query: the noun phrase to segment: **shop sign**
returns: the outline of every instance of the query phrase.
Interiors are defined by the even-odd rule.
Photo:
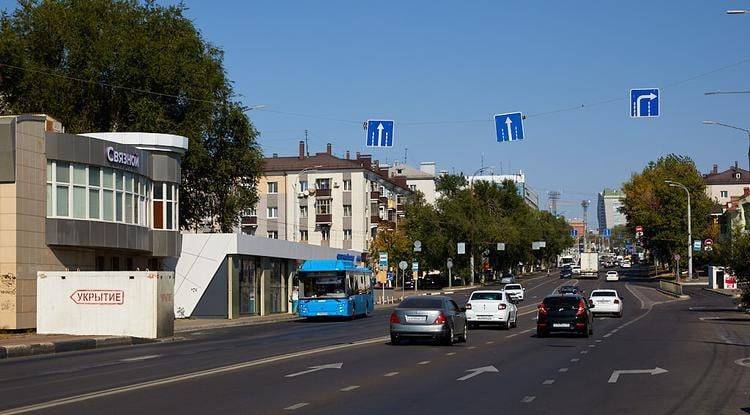
[[[137,154],[133,154],[122,152],[117,151],[112,147],[106,147],[106,155],[109,162],[114,163],[121,164],[126,166],[138,168],[139,166],[139,157]]]

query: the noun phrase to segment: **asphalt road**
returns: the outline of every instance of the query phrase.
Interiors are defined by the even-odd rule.
[[[526,301],[520,304],[519,327],[510,330],[482,329],[471,330],[468,343],[451,346],[437,346],[427,343],[391,346],[386,338],[390,309],[377,310],[371,318],[348,321],[318,322],[284,322],[260,326],[238,327],[191,333],[184,341],[8,360],[0,364],[0,415],[11,413],[69,414],[203,414],[210,413],[249,414],[300,413],[308,414],[457,413],[572,413],[727,414],[750,413],[750,358],[750,332],[750,317],[729,310],[732,302],[726,297],[696,289],[689,290],[690,300],[677,300],[657,292],[645,281],[561,280],[553,276],[526,281]],[[597,318],[591,339],[565,336],[535,338],[535,304],[561,284],[577,283],[588,292],[597,287],[616,287],[624,299],[625,310],[623,318]],[[469,291],[453,294],[460,303],[465,302]],[[615,371],[651,371],[634,373]]]

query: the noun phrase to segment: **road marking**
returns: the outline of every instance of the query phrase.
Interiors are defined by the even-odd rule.
[[[526,396],[520,401],[523,403],[531,403],[535,398],[535,396]]]
[[[399,372],[390,372],[385,374],[384,373],[384,377],[390,377],[395,376],[399,374]]]
[[[514,334],[512,334],[505,337],[508,338],[514,337],[518,335],[518,333]]]
[[[630,284],[628,283],[625,285],[627,290],[629,291],[639,300],[641,305],[641,309],[646,309],[645,303],[643,299],[635,292],[630,288]]]
[[[416,363],[419,365],[425,365],[431,363],[431,361],[427,360],[429,361],[423,361]]]
[[[446,356],[452,356],[456,354],[456,352],[450,352],[446,353]]]
[[[605,337],[603,338],[607,338],[610,337],[613,333],[608,333],[602,336]]]
[[[594,344],[592,344],[587,347],[591,348],[595,348],[597,346]]]
[[[584,350],[580,351],[580,354],[587,354],[588,352],[588,350]]]
[[[528,329],[520,332],[520,334],[524,334],[535,330],[535,328],[530,328],[532,329]]]
[[[488,341],[485,343],[489,345],[494,343],[494,341]]]
[[[596,343],[600,343],[603,341],[601,339],[597,339],[596,341],[595,339]]]
[[[558,369],[558,372],[563,373],[567,372],[569,369],[565,367],[566,368],[562,368]]]
[[[631,370],[614,370],[607,383],[617,383],[620,375],[627,374],[645,374],[656,375],[666,373],[669,371],[658,367],[653,368],[655,369]]]
[[[343,366],[343,362],[336,363],[323,365],[314,366],[310,367],[306,370],[295,373],[285,375],[285,377],[290,378],[299,376],[327,369],[339,369]]]
[[[483,367],[471,369],[466,370],[466,372],[472,372],[455,380],[459,381],[464,381],[471,378],[484,373],[499,373],[499,371],[496,367],[492,366]]]
[[[340,391],[345,392],[351,391],[359,388],[361,386],[356,385],[353,385],[340,389]]]
[[[471,346],[467,348],[470,350],[472,350],[478,348],[475,346]]]
[[[552,379],[548,379],[543,382],[543,385],[550,385],[554,383],[556,381]]]
[[[301,402],[296,404],[295,404],[288,407],[284,408],[284,410],[294,410],[299,409],[303,407],[308,405],[310,403],[305,402]]]
[[[135,357],[131,358],[123,359],[119,360],[122,362],[133,362],[146,360],[153,359],[159,357],[161,357],[161,355],[147,355],[143,356]]]
[[[103,390],[49,401],[10,409],[0,412],[0,415],[13,415],[36,411],[119,394],[159,386],[176,383],[218,374],[230,372],[280,361],[332,351],[385,342],[391,337],[384,336],[364,340],[312,349],[245,362],[175,376],[118,387]]]
[[[579,361],[581,359],[577,358],[573,358],[569,360],[572,362],[574,362],[574,363]]]
[[[734,362],[735,364],[746,367],[750,367],[750,358],[742,358],[735,361]]]

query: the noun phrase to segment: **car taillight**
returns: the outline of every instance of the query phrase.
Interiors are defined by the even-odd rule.
[[[393,312],[390,317],[390,323],[395,324],[399,324],[400,322],[400,321],[396,313],[394,312]]]
[[[446,323],[446,319],[444,315],[441,313],[435,320],[433,323],[434,324],[444,324]]]
[[[498,306],[498,310],[505,310],[507,306],[505,305],[507,304],[500,303]]]
[[[547,310],[544,304],[543,303],[538,305],[538,313],[541,315],[545,315],[547,314]]]
[[[578,308],[576,315],[579,316],[581,316],[585,314],[585,305],[582,299],[579,303]]]
[[[619,299],[615,299],[614,302],[614,304],[619,304],[620,303]]]
[[[465,310],[470,310],[472,309],[472,305],[469,303],[467,303],[465,308],[467,309]]]

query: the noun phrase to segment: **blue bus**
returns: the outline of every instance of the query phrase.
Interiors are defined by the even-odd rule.
[[[356,266],[353,261],[341,260],[307,260],[299,269],[297,275],[300,285],[298,312],[301,317],[344,317],[367,316],[374,310],[375,299],[372,284],[372,271],[368,268]]]

